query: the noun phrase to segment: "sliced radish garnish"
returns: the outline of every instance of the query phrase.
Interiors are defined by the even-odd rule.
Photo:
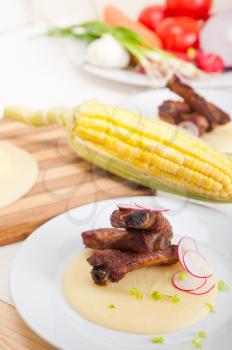
[[[214,289],[216,285],[215,286],[215,282],[213,278],[209,278],[205,281],[207,282],[200,288],[196,290],[190,291],[189,292],[190,294],[199,295],[203,295],[208,293]]]
[[[184,121],[180,123],[179,126],[185,130],[185,131],[194,136],[199,137],[200,135],[199,128],[192,122],[188,121]]]
[[[183,259],[184,265],[188,272],[194,276],[200,278],[209,278],[213,273],[211,266],[208,263],[204,257],[195,250],[190,250],[185,253]]]
[[[121,210],[129,210],[127,211],[136,210],[140,210],[142,209],[138,209],[136,206],[124,204],[118,204],[117,207]]]
[[[170,210],[171,209],[164,209],[158,208],[146,207],[142,206],[139,204],[135,203],[135,206],[143,210],[147,211],[162,212],[166,212]]]
[[[179,260],[183,268],[186,269],[183,258],[184,258],[184,254],[188,251],[193,250],[198,252],[198,248],[196,242],[190,237],[183,237],[180,241],[178,245],[178,252]]]
[[[195,277],[187,272],[183,271],[180,271],[175,274],[174,273],[173,279],[172,281],[174,286],[179,290],[188,292],[190,291],[194,291],[202,287],[206,283],[206,279],[204,278],[199,278]],[[180,278],[182,275],[186,277],[184,279]]]

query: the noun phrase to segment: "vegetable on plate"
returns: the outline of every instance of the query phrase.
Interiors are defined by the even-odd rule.
[[[203,256],[199,252],[196,242],[190,237],[185,236],[179,242],[177,250],[178,252],[179,261],[183,269],[173,275],[172,282],[175,288],[188,293],[195,295],[201,295],[209,293],[216,286],[212,268],[211,267]]]
[[[205,24],[202,29],[200,35],[200,44],[201,48],[204,53],[213,54],[220,56],[226,68],[232,68],[232,10],[228,10],[220,13],[216,14],[209,19]]]
[[[157,48],[162,48],[162,43],[160,39],[156,34],[141,23],[136,21],[132,20],[123,13],[117,8],[112,6],[106,6],[104,10],[104,19],[107,24],[113,27],[124,27],[129,29],[133,31],[139,35],[146,41],[151,45]]]
[[[65,37],[87,41],[94,41],[106,34],[111,34],[128,52],[133,59],[135,61],[140,65],[147,75],[152,81],[154,86],[162,84],[164,85],[171,75],[175,72],[187,78],[193,78],[201,76],[202,72],[192,64],[179,59],[174,55],[163,50],[151,46],[151,45],[135,32],[124,27],[111,27],[104,22],[96,21],[92,21],[63,28],[55,28],[48,31],[48,36],[54,36]],[[101,52],[106,52],[108,46],[101,48]],[[119,62],[115,60],[114,68],[118,68]],[[96,62],[95,58],[90,62]],[[113,61],[112,59],[111,65],[113,65]],[[108,61],[108,57],[106,60],[109,65]],[[119,56],[121,57],[122,51]],[[109,52],[108,54],[114,54]]]
[[[209,12],[211,8],[212,4],[212,0],[167,0],[167,6],[169,13],[173,16],[188,16],[192,17],[196,19],[201,19],[206,20],[209,16]]]
[[[102,104],[95,101],[90,101],[72,109],[57,109],[44,112],[12,107],[6,108],[4,115],[5,119],[20,121],[29,125],[42,126],[53,124],[60,124],[66,131],[70,144],[78,155],[100,167],[119,176],[150,188],[161,189],[171,192],[206,200],[232,202],[232,164],[231,160],[201,140],[190,135],[178,128],[156,119],[147,118],[137,113],[113,106]]]
[[[110,34],[104,34],[102,37],[90,43],[87,49],[87,60],[90,64],[101,67],[108,68],[125,68],[129,66],[130,60],[130,56],[127,50]]]
[[[168,17],[158,24],[157,29],[157,33],[161,38],[163,42],[165,49],[171,51],[182,52],[186,52],[189,47],[198,48],[199,31],[199,27],[198,22],[193,19],[189,17]]]
[[[166,6],[162,5],[151,5],[146,7],[145,7],[140,14],[138,18],[139,23],[140,22],[148,28],[153,31],[156,31],[157,26],[162,20],[168,16],[168,12]]]

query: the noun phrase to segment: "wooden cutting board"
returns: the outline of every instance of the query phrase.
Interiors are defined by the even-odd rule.
[[[94,166],[78,157],[70,148],[67,143],[65,136],[62,130],[56,127],[40,128],[29,127],[15,122],[0,121],[0,140],[9,142],[26,150],[38,161],[40,170],[36,184],[28,194],[13,204],[0,210],[0,246],[19,241],[25,239],[32,231],[45,222],[55,216],[68,210],[84,204],[114,197],[138,195],[148,195],[153,193],[150,190],[139,187],[126,181],[94,167]]]

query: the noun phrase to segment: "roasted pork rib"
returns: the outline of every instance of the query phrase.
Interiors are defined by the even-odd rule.
[[[130,252],[124,252],[117,250],[107,250],[97,251],[92,254],[88,259],[89,264],[93,267],[91,274],[93,279],[96,284],[101,285],[106,285],[110,282],[118,282],[129,272],[142,268],[150,266],[155,266],[175,264],[178,260],[177,247],[173,245],[168,248],[164,250],[159,250],[155,252],[148,254],[141,254]]]
[[[163,214],[159,212],[149,211],[143,211],[133,210],[129,211],[125,210],[119,210],[119,209],[112,212],[110,219],[112,227],[119,228],[133,229],[142,230],[151,230],[160,234],[165,234],[170,240],[173,236],[172,227],[168,221],[163,215]]]
[[[208,130],[212,130],[216,126],[225,124],[230,121],[229,115],[219,108],[212,103],[208,102],[193,89],[193,88],[186,84],[175,75],[167,83],[168,88],[175,93],[183,98],[186,103],[196,112],[200,115],[204,116],[207,120],[209,124]]]
[[[83,242],[85,246],[89,248],[102,250],[107,249],[112,249],[142,253],[151,253],[157,250],[161,249],[165,249],[170,246],[170,232],[161,233],[161,234],[154,231],[134,230],[128,230],[113,228],[101,228],[97,229],[88,231],[82,233]]]

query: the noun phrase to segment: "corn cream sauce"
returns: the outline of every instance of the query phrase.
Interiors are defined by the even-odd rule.
[[[37,163],[32,156],[23,150],[15,146],[5,142],[0,142],[0,209],[11,204],[20,198],[28,192],[32,187],[36,181],[38,173],[38,167]]]
[[[69,303],[86,319],[104,327],[119,331],[143,334],[166,333],[177,331],[195,324],[204,318],[209,314],[209,309],[205,303],[215,304],[217,293],[216,288],[206,295],[198,296],[193,295],[177,290],[172,284],[172,275],[181,269],[179,263],[175,265],[164,267],[153,267],[145,268],[128,273],[119,283],[112,283],[106,286],[97,286],[93,281],[90,274],[91,267],[86,260],[91,253],[91,250],[85,250],[81,255],[75,258],[65,270],[63,283],[64,293]],[[171,295],[179,294],[181,298],[180,302],[175,304],[170,301],[164,300],[154,301],[150,295],[155,290]],[[143,293],[143,297],[140,301],[128,291],[134,287]],[[114,309],[108,306],[114,304]]]

